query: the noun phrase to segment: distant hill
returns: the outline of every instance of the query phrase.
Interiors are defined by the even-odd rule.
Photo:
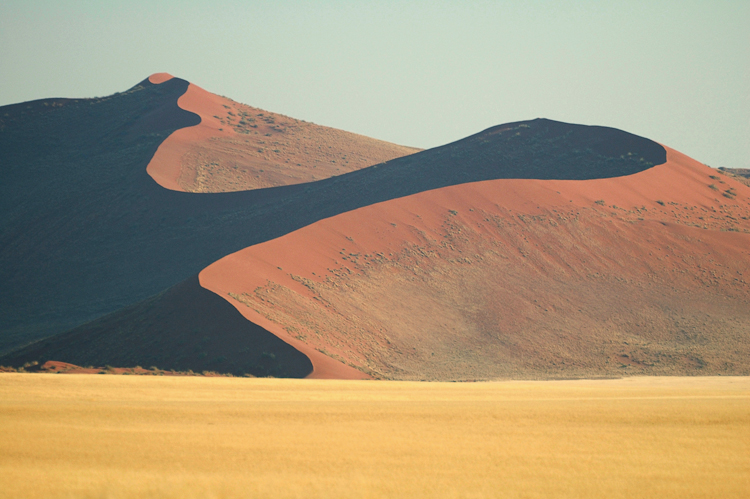
[[[719,171],[726,174],[744,184],[750,187],[750,169],[729,168],[721,167],[720,166]]]

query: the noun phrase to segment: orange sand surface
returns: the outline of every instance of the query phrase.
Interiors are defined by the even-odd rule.
[[[666,163],[628,177],[583,181],[497,180],[454,186],[374,205],[327,219],[267,243],[249,247],[222,259],[200,272],[201,285],[230,301],[243,315],[309,355],[317,370],[325,355],[373,376],[404,379],[491,379],[495,377],[578,376],[627,373],[678,374],[709,367],[715,373],[747,373],[750,337],[750,188],[669,148]],[[685,335],[692,335],[708,349],[686,347]]]
[[[175,131],[161,145],[147,167],[147,172],[159,185],[172,190],[194,192],[228,192],[302,183],[327,178],[417,152],[419,149],[401,146],[355,134],[312,124],[242,104],[208,92],[192,83],[178,101],[178,107],[200,115],[201,124]],[[170,75],[161,73],[150,76],[149,81],[156,84],[171,79]]]
[[[745,498],[750,487],[750,380],[746,378],[639,378],[551,382],[441,383],[342,381],[30,374],[0,374],[0,497],[17,498],[193,498],[390,497],[629,498],[637,497],[684,498],[712,497]]]

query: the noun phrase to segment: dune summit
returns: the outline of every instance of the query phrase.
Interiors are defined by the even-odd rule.
[[[41,101],[3,108],[2,158],[8,173],[0,250],[3,278],[14,292],[0,303],[4,323],[1,365],[54,361],[80,365],[154,365],[163,369],[297,377],[449,380],[657,374],[748,374],[750,206],[747,185],[650,140],[612,128],[568,124],[542,119],[499,125],[456,142],[340,174],[330,165],[326,179],[309,182],[333,135],[310,124],[259,120],[260,115],[167,74],[157,74],[122,94],[92,101]],[[290,174],[277,188],[244,183],[258,158],[245,153],[270,136],[253,132],[275,127],[280,148],[273,167]],[[205,158],[215,154],[232,161],[217,161],[216,183],[195,188]],[[341,132],[340,150],[389,151]],[[241,185],[249,191],[206,193],[200,190],[231,190]],[[310,159],[287,169],[295,154]],[[311,143],[319,152],[305,153]]]

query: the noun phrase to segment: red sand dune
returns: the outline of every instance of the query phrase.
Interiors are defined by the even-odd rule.
[[[707,373],[750,374],[750,195],[749,188],[667,147],[667,163],[628,177],[581,181],[497,180],[448,187],[358,209],[317,223],[280,238],[229,255],[200,272],[200,284],[233,304],[247,319],[263,327],[310,357],[316,377],[356,377],[365,373],[377,377],[409,379],[482,379],[499,377],[589,376],[593,375]]]
[[[180,107],[201,116],[200,124],[174,132],[162,143],[147,168],[149,175],[162,186],[172,190],[194,192],[227,192],[294,184],[323,179],[417,152],[418,149],[401,146],[351,133],[316,125],[241,104],[208,92],[191,83],[187,91],[177,102]],[[173,77],[165,72],[149,76],[150,83],[159,84]]]

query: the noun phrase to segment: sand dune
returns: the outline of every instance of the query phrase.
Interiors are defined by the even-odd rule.
[[[497,180],[448,187],[362,208],[313,224],[288,235],[229,255],[200,272],[201,284],[230,302],[246,317],[306,352],[320,350],[373,376],[403,379],[471,379],[475,378],[615,375],[625,373],[672,374],[718,373],[749,374],[750,332],[750,194],[746,187],[669,148],[666,163],[627,177],[581,181]]]
[[[99,99],[67,101],[56,99],[4,107],[0,154],[7,177],[0,190],[5,216],[0,222],[0,276],[11,291],[0,299],[0,364],[57,361],[81,365],[147,366],[259,374],[345,378],[475,379],[646,374],[746,373],[747,369],[748,191],[744,185],[647,139],[615,129],[562,123],[543,119],[499,125],[450,144],[353,171],[315,182],[215,194],[181,192],[192,159],[186,152],[197,143],[206,154],[224,151],[231,158],[267,135],[289,138],[275,164],[284,170],[294,152],[311,159],[310,168],[337,150],[326,131],[247,109],[167,74],[156,74],[127,91]],[[283,350],[301,360],[275,366]],[[206,189],[230,186],[229,175]],[[223,176],[236,170],[229,164],[217,165]],[[222,138],[240,141],[227,153]],[[241,337],[253,343],[234,351]],[[349,134],[343,145],[358,143]],[[213,346],[200,350],[207,337]]]
[[[643,171],[665,161],[665,148],[647,139],[611,128],[568,124],[541,119],[497,126],[450,144],[317,182],[229,193],[195,194],[163,189],[147,173],[147,165],[161,144],[174,130],[199,124],[201,117],[176,105],[191,84],[173,77],[157,85],[145,80],[128,91],[99,99],[60,103],[54,100],[4,108],[6,128],[0,138],[0,159],[6,166],[6,182],[0,185],[5,216],[0,222],[0,277],[12,291],[0,297],[0,355],[45,336],[56,334],[139,303],[145,307],[153,296],[196,274],[216,260],[241,249],[276,238],[326,218],[373,204],[447,186],[501,178],[554,179],[583,179],[616,177]],[[133,324],[121,324],[128,331]]]

